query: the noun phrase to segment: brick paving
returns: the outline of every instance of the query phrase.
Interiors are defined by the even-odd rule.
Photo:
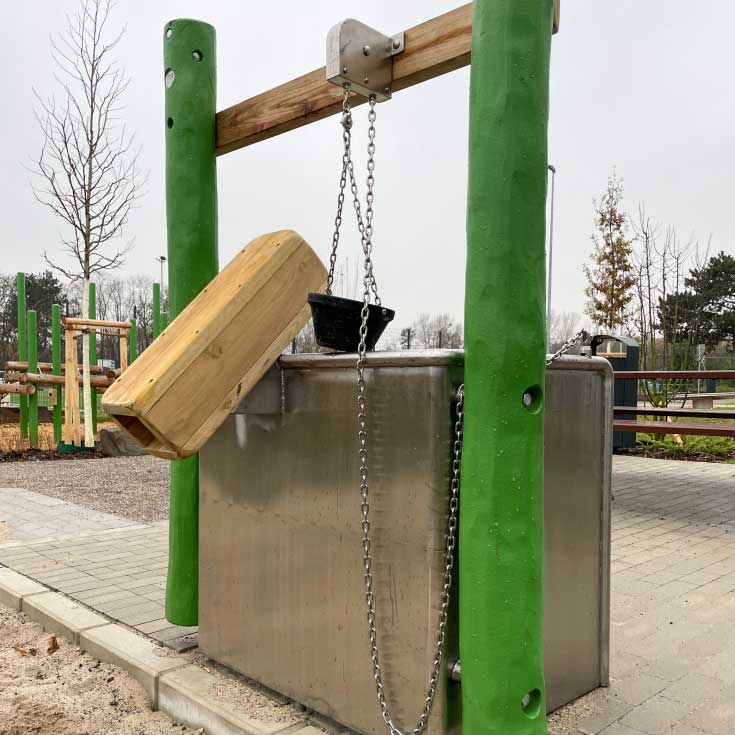
[[[23,490],[2,489],[0,493],[0,522],[7,524],[12,541],[0,545],[0,563],[67,595],[108,616],[177,649],[190,648],[196,628],[173,626],[164,618],[165,584],[168,554],[168,536],[167,521],[141,525],[57,499]]]
[[[613,462],[611,654],[611,686],[588,695],[551,718],[550,731],[591,735],[735,735],[735,465],[667,461],[617,456]],[[167,556],[167,523],[137,525],[32,492],[0,489],[0,520],[10,525],[16,540],[0,545],[0,565],[6,565],[160,641],[179,648],[197,629],[172,626],[164,619],[163,605]],[[556,723],[571,721],[571,729],[559,730]]]
[[[578,733],[610,735],[735,735],[735,465],[655,460],[620,456],[613,459],[611,641],[611,687],[584,698],[593,710],[576,723]]]

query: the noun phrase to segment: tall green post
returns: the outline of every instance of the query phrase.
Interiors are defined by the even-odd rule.
[[[130,322],[131,326],[129,332],[129,339],[128,352],[129,364],[132,364],[137,358],[137,320],[131,317]]]
[[[474,0],[470,101],[469,170],[465,307],[465,432],[462,474],[460,545],[460,647],[462,670],[462,729],[464,735],[546,735],[543,653],[543,393],[545,368],[544,287],[545,205],[547,172],[547,136],[549,59],[552,28],[552,0]]]
[[[27,350],[28,372],[33,373],[38,373],[37,342],[37,315],[35,310],[27,310]],[[29,396],[29,409],[28,413],[29,423],[29,441],[31,447],[38,447],[38,385],[35,392]]]
[[[168,327],[169,321],[169,312],[161,312],[160,317],[160,328],[162,332]]]
[[[51,308],[52,314],[52,371],[55,376],[61,376],[61,308],[59,304],[53,304]],[[53,408],[53,414],[54,440],[57,444],[62,441],[62,389],[60,385],[55,388],[56,403]]]
[[[166,199],[168,244],[169,312],[174,319],[218,272],[217,241],[217,203],[215,129],[216,97],[215,29],[207,23],[179,18],[164,26],[165,121],[166,149]],[[166,597],[166,617],[172,624],[195,625],[198,620],[198,455],[172,463],[168,579]]]
[[[18,361],[27,361],[26,306],[26,299],[25,276],[24,272],[18,272],[16,279],[17,311],[17,330],[18,352]],[[29,396],[21,394],[19,397],[19,411],[20,433],[23,438],[28,437],[28,420]]]
[[[91,331],[89,335],[89,358],[90,366],[95,366],[97,363],[97,331]],[[96,284],[90,281],[89,286],[89,319],[96,319]],[[94,386],[91,391],[92,425],[93,434],[96,435],[97,431],[97,418],[98,396]]]
[[[161,331],[161,285],[158,283],[153,283],[152,290],[152,328],[153,338],[156,339],[159,335]]]

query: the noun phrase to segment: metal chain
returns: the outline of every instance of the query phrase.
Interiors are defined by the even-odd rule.
[[[573,347],[579,342],[583,340],[587,337],[587,332],[584,330],[580,330],[579,332],[569,339],[554,353],[546,359],[546,365],[547,367],[569,351]]]
[[[374,597],[372,566],[368,472],[368,436],[366,412],[366,386],[365,375],[369,310],[372,290],[378,302],[371,257],[372,247],[372,236],[375,136],[375,96],[370,96],[367,192],[365,224],[362,220],[352,162],[348,154],[348,168],[364,256],[363,300],[357,361],[359,469],[361,502],[363,563],[370,651],[377,696],[382,717],[391,735],[404,735],[393,721],[386,699],[380,663],[380,656],[377,638],[377,620]],[[458,517],[459,495],[463,426],[464,385],[457,392],[454,455],[444,558],[444,570],[437,635],[431,672],[424,705],[412,734],[419,735],[424,730],[431,712],[440,675],[448,615]],[[349,106],[347,89],[345,98]]]
[[[345,85],[342,111],[342,118],[344,149],[342,159],[342,166],[337,203],[337,210],[334,225],[334,229],[326,293],[328,295],[332,295],[334,276],[342,219],[342,214],[345,197],[345,191],[350,153],[350,131],[352,123],[349,101],[349,87]]]
[[[367,166],[368,170],[367,185],[365,219],[363,220],[359,195],[351,152],[351,129],[353,124],[350,103],[350,85],[345,83],[344,90],[341,124],[343,128],[343,138],[344,148],[337,208],[330,261],[327,289],[326,293],[331,295],[332,291],[344,200],[344,191],[348,175],[349,177],[354,209],[363,252],[365,256],[365,267],[369,269],[370,287],[376,304],[381,305],[377,284],[373,271],[371,256],[372,251],[374,184],[375,123],[376,117],[374,96],[369,97],[370,110],[368,116],[369,125],[368,132],[369,141]]]

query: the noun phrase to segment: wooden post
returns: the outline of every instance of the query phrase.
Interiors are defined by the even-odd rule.
[[[174,319],[218,272],[217,239],[217,191],[215,142],[216,88],[215,29],[207,23],[178,18],[164,26],[164,73],[166,77],[165,105],[167,230],[169,286],[169,312]],[[166,617],[172,623],[190,626],[198,623],[198,454],[186,459],[172,462],[168,577],[166,596]]]
[[[18,357],[19,361],[27,361],[26,309],[26,303],[25,274],[18,271],[16,279],[17,311],[17,329]],[[29,400],[27,396],[22,395],[19,398],[19,412],[20,434],[23,439],[28,436],[28,416]]]
[[[544,489],[543,485],[545,340],[545,218],[549,68],[553,1],[477,0],[474,4],[470,104],[467,268],[465,294],[465,426],[460,503],[459,585],[462,718],[462,735],[543,735],[547,732],[543,658]]]
[[[90,368],[97,365],[97,333],[93,331],[89,336],[89,360]],[[96,284],[90,281],[89,286],[89,320],[96,320]],[[92,414],[91,418],[93,436],[97,434],[97,412],[98,402],[96,390],[91,390],[91,400]]]
[[[59,304],[52,304],[52,371],[54,376],[60,377],[62,373],[61,370],[61,309]],[[62,388],[59,386],[54,389],[56,400],[53,406],[54,441],[58,444],[62,439]]]
[[[120,365],[121,376],[127,370],[128,364],[128,334],[127,330],[120,330],[119,339]]]
[[[27,310],[27,355],[29,371],[36,372],[38,368],[37,349],[37,315],[35,310]],[[28,433],[30,446],[34,448],[38,447],[38,393],[34,391],[29,397],[29,410],[28,414],[29,424],[29,429]]]

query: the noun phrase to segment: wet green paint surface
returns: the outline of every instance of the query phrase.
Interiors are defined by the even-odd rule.
[[[166,140],[166,196],[169,276],[168,311],[173,320],[218,272],[217,247],[217,204],[215,138],[216,88],[215,33],[213,26],[193,20],[179,19],[166,24],[164,28],[164,71],[171,81],[166,84],[164,128]],[[172,462],[169,555],[166,601],[166,617],[172,623],[189,626],[198,622],[198,455],[185,460]]]
[[[466,415],[461,497],[460,552],[460,645],[462,668],[462,735],[540,735],[546,731],[543,667],[543,409],[540,391],[544,383],[545,340],[544,336],[545,212],[547,152],[548,81],[553,0],[476,0],[474,7],[471,81],[468,213],[468,246],[465,306],[465,353]],[[523,403],[523,393],[535,386],[537,403],[528,410]],[[523,711],[522,700],[530,693],[530,703]]]

